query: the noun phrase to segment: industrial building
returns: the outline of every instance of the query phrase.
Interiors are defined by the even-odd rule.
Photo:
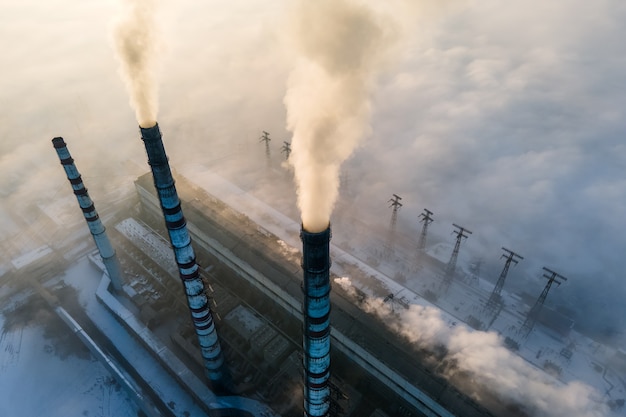
[[[142,130],[152,171],[135,180],[136,195],[112,216],[106,233],[61,137],[53,141],[100,254],[89,257],[105,273],[95,296],[127,331],[191,396],[207,416],[225,416],[321,416],[528,416],[524,404],[503,401],[464,372],[444,376],[442,369],[449,365],[445,347],[429,350],[412,343],[392,328],[397,312],[418,304],[427,305],[429,299],[451,314],[442,313],[450,329],[463,321],[476,330],[523,318],[521,305],[531,305],[532,299],[514,304],[502,290],[507,262],[496,298],[476,287],[473,278],[457,268],[460,241],[472,232],[459,226],[451,260],[447,262],[425,245],[426,228],[433,212],[426,211],[416,272],[423,278],[418,283],[397,275],[402,284],[389,279],[388,267],[399,254],[388,241],[385,250],[390,261],[376,269],[331,242],[330,228],[314,234],[209,170],[196,177],[172,176],[157,127]],[[559,381],[567,373],[566,364],[581,359],[574,343],[556,350],[540,348],[535,358],[544,372]],[[574,323],[562,312],[546,307],[524,317],[555,340],[571,336]],[[128,386],[140,385],[146,395],[156,398],[155,405],[144,406],[146,415],[166,413],[170,407],[151,384],[158,379],[133,364]],[[38,273],[42,263],[52,262],[57,249],[45,246],[13,259],[14,269]],[[362,308],[370,298],[388,304],[393,314],[384,318]],[[331,282],[348,275],[354,282],[354,294],[335,284],[331,292]],[[623,353],[606,353],[613,368],[623,370]],[[526,335],[506,338],[507,347],[516,351]],[[605,402],[613,408],[620,409],[620,387]],[[608,382],[606,365],[593,362],[599,378]],[[58,302],[42,288],[38,291],[55,310]],[[96,344],[85,331],[83,342],[98,352]],[[59,310],[58,315],[67,323],[75,323],[74,318]],[[478,302],[455,303],[464,297]],[[476,311],[476,304],[486,306],[484,311]],[[77,321],[74,332],[84,332]],[[536,304],[545,301],[546,290]],[[106,363],[110,356],[98,353]],[[122,379],[129,377],[119,370]]]
[[[235,285],[239,292],[244,286],[250,294],[248,300],[261,315],[274,321],[292,342],[292,348],[300,351],[303,290],[299,257],[284,249],[284,243],[270,232],[185,178],[178,176],[177,187],[185,208],[189,230],[197,246],[201,264],[220,265],[210,270],[210,282]],[[330,317],[333,328],[333,377],[330,385],[340,392],[331,393],[331,398],[341,398],[352,390],[359,392],[362,398],[375,398],[393,415],[401,407],[416,415],[423,415],[416,407],[424,407],[420,395],[430,396],[434,405],[438,401],[446,404],[446,409],[439,415],[492,415],[488,411],[437,376],[429,365],[424,352],[417,352],[405,340],[389,331],[382,322],[372,323],[372,318],[361,311],[335,289],[331,294],[332,306]],[[147,174],[135,181],[142,210],[140,218],[158,231],[159,207]],[[244,336],[243,330],[233,330],[230,297],[223,301],[221,296],[213,295],[218,330],[223,338],[234,331],[242,342],[251,336],[257,325],[251,327]],[[233,277],[225,278],[229,273],[223,267],[236,271]],[[417,387],[414,391],[404,386],[409,381]],[[300,385],[301,375],[292,381]],[[366,390],[360,385],[366,382],[370,387]],[[293,363],[294,356],[288,356],[288,362]],[[355,375],[362,375],[359,379],[351,381]],[[349,402],[356,408],[355,399]],[[362,341],[360,346],[352,341]],[[424,362],[417,360],[422,355]],[[374,357],[383,361],[372,361]]]
[[[201,186],[179,175],[176,179],[176,189],[185,212],[186,226],[194,243],[199,276],[204,283],[229,375],[231,393],[265,403],[281,416],[302,416],[305,373],[303,342],[303,308],[306,293],[302,278],[301,256],[296,248],[303,232],[300,225],[256,201],[234,185],[214,174]],[[440,375],[436,365],[441,353],[421,350],[388,328],[388,324],[365,312],[339,286],[334,286],[330,298],[331,351],[332,374],[328,382],[328,409],[320,412],[332,415],[358,416],[365,415],[426,415],[455,416],[526,415],[521,407],[511,404],[501,404],[478,386],[467,392],[467,382],[461,374],[451,381]],[[154,177],[147,173],[135,181],[138,205],[117,214],[108,231],[119,256],[125,279],[121,296],[132,302],[135,317],[200,379],[204,379],[204,362],[189,314],[185,293],[182,289],[177,264],[162,218],[162,207],[153,184]],[[392,298],[374,270],[333,246],[334,267],[327,271],[330,281],[348,271],[351,276],[369,283],[370,293],[382,297],[402,309],[414,302],[409,292],[395,291]],[[251,204],[275,218],[262,226],[245,214],[245,204]],[[428,262],[444,272],[446,264],[427,256]],[[557,362],[547,362],[546,372],[558,372]],[[330,242],[330,229],[319,243]],[[471,398],[478,392],[482,397],[481,404]],[[323,271],[325,267],[317,265],[312,271]],[[452,285],[450,291],[458,290],[458,286]],[[330,264],[327,259],[319,265]]]

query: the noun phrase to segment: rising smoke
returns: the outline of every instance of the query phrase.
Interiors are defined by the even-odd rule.
[[[130,103],[135,111],[137,120],[141,127],[151,127],[155,125],[158,108],[157,60],[159,47],[159,39],[155,20],[156,0],[123,0],[120,16],[115,23],[113,31],[113,42],[120,64],[120,72],[130,96]]]
[[[427,1],[391,0],[387,2],[371,2],[356,0],[323,0],[312,2],[301,0],[295,6],[289,22],[291,28],[289,40],[299,61],[289,76],[288,87],[284,100],[287,110],[287,129],[293,133],[292,150],[289,162],[293,166],[298,193],[298,202],[304,228],[312,232],[322,231],[329,225],[331,213],[338,195],[340,166],[352,153],[361,139],[370,134],[371,97],[378,77],[390,64],[398,59],[399,47],[409,31],[414,33],[416,25],[424,27],[426,21],[463,2],[463,0]]]
[[[598,417],[604,415],[606,411],[597,401],[601,397],[594,389],[579,381],[573,381],[567,384],[560,384],[509,351],[503,344],[500,336],[493,332],[473,331],[463,326],[450,327],[442,317],[439,309],[426,306],[412,305],[407,309],[402,308],[394,310],[380,298],[370,296],[361,305],[364,311],[376,315],[394,331],[421,348],[432,350],[437,347],[444,346],[447,353],[444,363],[454,364],[442,370],[445,377],[452,378],[458,373],[470,373],[473,384],[484,387],[496,395],[503,402],[520,404],[529,415],[540,417]],[[349,278],[335,278],[336,283],[352,297],[357,298],[357,293]]]
[[[298,200],[304,228],[311,232],[319,232],[329,226],[331,212],[338,194],[340,165],[353,151],[359,140],[369,133],[370,97],[375,79],[381,67],[382,55],[387,45],[393,41],[392,24],[363,5],[351,0],[323,0],[314,2],[298,1],[292,20],[292,39],[299,60],[289,78],[288,89],[284,101],[287,108],[287,127],[293,134],[290,162],[293,166],[298,190]]]

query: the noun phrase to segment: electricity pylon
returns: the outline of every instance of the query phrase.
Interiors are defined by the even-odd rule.
[[[269,133],[265,131],[262,131],[262,134],[259,139],[259,142],[265,142],[266,158],[268,166],[269,166],[270,162],[270,152],[269,143],[271,140],[270,136],[269,138]]]
[[[519,261],[524,259],[522,256],[506,248],[502,247],[502,250],[506,252],[500,257],[506,259],[503,269],[489,298],[484,309],[490,313],[495,313],[495,316],[492,321],[493,322],[497,316],[499,311],[498,307],[502,305],[501,294],[502,289],[511,264],[516,265]]]
[[[291,152],[291,147],[290,142],[284,141],[281,149],[281,153],[285,153],[285,159],[288,160]]]
[[[443,285],[444,291],[447,291],[454,277],[456,270],[456,265],[459,251],[462,240],[468,238],[469,234],[473,233],[469,230],[456,224],[452,225],[457,229],[452,232],[457,236],[454,248],[449,261],[446,267],[444,276]]]
[[[389,207],[392,208],[392,214],[390,224],[390,232],[388,240],[385,248],[384,255],[385,258],[388,258],[391,254],[393,250],[395,234],[395,230],[397,221],[397,216],[398,210],[402,207],[402,203],[400,203],[401,197],[396,194],[393,194],[393,197],[387,202],[391,203]]]
[[[420,213],[420,223],[423,223],[422,229],[418,243],[418,249],[421,253],[425,250],[426,244],[426,240],[428,225],[434,221],[432,217],[433,213],[424,207],[424,213]]]
[[[525,321],[520,329],[519,333],[525,338],[527,337],[532,330],[536,322],[541,311],[550,289],[553,283],[555,283],[560,286],[561,280],[566,282],[567,278],[543,266],[543,270],[549,274],[543,274],[543,277],[547,278],[548,281],[542,292],[534,305],[530,310]]]

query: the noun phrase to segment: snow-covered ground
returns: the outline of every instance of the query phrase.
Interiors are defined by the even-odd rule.
[[[11,306],[4,306],[0,321],[1,332],[0,339],[0,417],[29,417],[36,416],[59,417],[78,416],[101,417],[136,417],[138,408],[116,382],[108,371],[85,349],[80,346],[81,342],[73,336],[69,328],[56,329],[65,333],[60,337],[71,339],[59,342],[56,335],[49,335],[44,321],[38,316],[34,322],[27,324],[8,324],[4,313],[11,310]],[[64,352],[66,348],[57,343],[66,343],[76,343],[76,354]]]

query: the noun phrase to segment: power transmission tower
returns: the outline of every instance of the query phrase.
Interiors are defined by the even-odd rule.
[[[446,267],[443,284],[444,291],[447,291],[454,277],[456,270],[456,265],[459,251],[462,240],[468,238],[469,234],[473,233],[469,230],[456,224],[453,224],[454,227],[459,230],[454,230],[453,233],[456,234],[456,239],[455,246],[452,253],[451,257]]]
[[[553,283],[555,283],[560,286],[561,280],[566,282],[567,278],[543,266],[543,270],[548,272],[543,274],[543,277],[547,278],[548,280],[544,289],[534,305],[530,310],[525,321],[522,326],[519,333],[525,338],[529,335],[533,328],[541,311],[550,289]]]
[[[434,213],[425,208],[423,213],[420,214],[420,223],[423,223],[422,229],[418,243],[418,251],[423,252],[426,245],[426,240],[428,225],[434,221],[432,217],[431,217]]]
[[[285,159],[288,160],[291,152],[291,146],[289,142],[285,141],[284,141],[281,149],[281,153],[285,153]]]
[[[383,299],[383,303],[388,303],[386,302],[390,301],[390,304],[389,304],[392,311],[393,312],[395,312],[394,303],[395,299],[395,295],[394,293],[390,293]]]
[[[402,203],[400,203],[401,197],[396,194],[391,194],[394,196],[387,202],[391,203],[389,207],[392,208],[392,214],[390,224],[390,231],[389,238],[386,245],[384,255],[385,259],[390,256],[393,250],[395,231],[397,220],[397,216],[398,210],[402,207]]]
[[[270,162],[270,152],[269,143],[271,140],[270,136],[269,138],[269,133],[265,131],[262,131],[263,135],[259,138],[259,142],[265,142],[266,158],[268,166],[269,166]]]
[[[397,218],[397,214],[398,210],[402,207],[402,203],[399,201],[403,199],[394,193],[393,196],[390,200],[387,201],[391,203],[389,207],[392,208],[392,215],[390,225],[392,231],[394,231],[396,226]]]
[[[486,305],[486,310],[491,313],[495,312],[497,317],[498,307],[502,304],[501,295],[501,291],[502,289],[511,264],[516,265],[519,261],[525,259],[518,254],[506,248],[502,247],[502,250],[506,252],[500,257],[506,259],[503,269],[489,298]],[[495,318],[491,321],[495,320]]]

